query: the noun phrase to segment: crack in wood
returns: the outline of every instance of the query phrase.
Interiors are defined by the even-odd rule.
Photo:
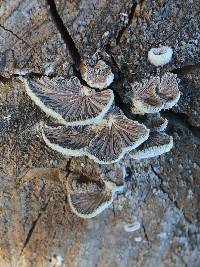
[[[30,49],[34,51],[35,55],[36,53],[39,58],[40,58],[40,56],[34,48],[35,47],[33,47],[26,41],[22,38],[20,37],[15,33],[11,30],[6,28],[4,25],[0,24],[0,28],[1,28],[6,31],[10,33],[14,36],[19,40],[25,43]]]
[[[119,32],[116,38],[116,45],[118,45],[121,41],[121,39],[126,31],[132,23],[132,22],[135,12],[137,5],[137,3],[133,3],[133,5],[131,7],[130,12],[128,16],[128,23],[123,27],[122,28]]]
[[[142,227],[144,234],[144,236],[147,242],[149,243],[149,239],[146,229],[145,225],[143,223]]]
[[[6,27],[0,24],[0,27],[4,30],[10,33],[14,36],[19,40],[23,42],[32,49],[33,49],[30,45],[29,43],[28,43],[16,34],[11,30],[6,28]]]
[[[48,5],[49,5],[50,11],[50,13],[55,24],[60,34],[68,49],[72,59],[73,60],[76,67],[78,68],[79,65],[81,61],[81,57],[79,52],[72,37],[71,36],[68,29],[67,28],[64,24],[57,10],[57,8],[54,0],[46,0]]]
[[[47,202],[43,208],[42,208],[37,217],[33,222],[31,228],[30,228],[24,243],[22,249],[20,253],[20,257],[23,253],[23,252],[27,246],[30,241],[31,238],[33,233],[38,221],[39,221],[40,217],[41,217],[42,213],[44,213],[49,203],[50,199],[50,196]]]
[[[171,71],[172,73],[180,75],[184,75],[192,73],[198,71],[200,71],[200,63],[198,63],[194,65],[187,65],[180,68],[175,69]]]
[[[33,72],[31,71],[23,75],[19,74],[10,74],[9,77],[5,77],[1,75],[0,76],[0,82],[6,83],[10,81],[10,82],[15,78],[24,77],[39,78],[46,77],[53,78],[59,76],[56,74],[51,74],[47,75],[42,73],[37,72]]]

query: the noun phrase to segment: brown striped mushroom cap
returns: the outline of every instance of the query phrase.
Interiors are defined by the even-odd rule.
[[[142,159],[154,157],[161,155],[164,153],[169,152],[173,146],[173,140],[172,136],[170,136],[164,133],[160,132],[151,132],[148,139],[141,145],[130,153],[130,157],[134,159]]]
[[[133,113],[138,114],[152,113],[156,113],[160,111],[163,107],[163,104],[160,98],[156,93],[159,82],[159,77],[152,77],[148,80],[144,80],[140,83],[136,82],[131,85],[132,87],[132,98],[131,96],[132,104],[132,108],[131,108]]]
[[[80,81],[75,77],[73,77],[69,80],[67,80],[62,77],[58,77],[50,79],[49,77],[43,77],[39,79],[22,78],[25,84],[26,91],[32,100],[48,115],[52,117],[62,124],[68,126],[72,126],[94,124],[99,123],[108,111],[114,100],[114,96],[112,90],[107,90],[99,92],[94,91],[88,87],[81,85]]]
[[[168,109],[173,107],[178,101],[180,97],[180,93],[178,87],[177,79],[177,75],[169,72],[164,74],[161,78],[159,77],[150,77],[150,79],[143,80],[141,83],[136,82],[132,84],[132,90],[128,98],[130,99],[132,107],[131,108],[132,112],[136,114],[140,114],[144,115],[146,113],[156,113],[164,109]]]
[[[165,73],[161,78],[161,80],[159,88],[157,93],[162,100],[164,104],[164,109],[168,109],[173,107],[178,101],[180,97],[180,92],[178,88],[177,77],[177,75],[169,72],[167,73]]]
[[[101,89],[106,88],[112,83],[114,79],[114,75],[111,70],[111,69],[103,60],[99,60],[95,65],[89,65],[85,62],[83,62],[80,66],[80,70],[82,78],[85,80],[90,87],[95,88]]]
[[[84,177],[80,174],[76,173],[71,173],[67,179],[67,190],[68,202],[73,212],[78,216],[87,219],[94,217],[102,212],[107,208],[108,208],[113,201],[116,192],[123,190],[123,186],[117,186],[112,182],[106,182],[101,179],[97,181],[90,180],[86,177]]]
[[[109,164],[117,162],[122,159],[124,155],[138,146],[142,143],[147,139],[149,135],[149,131],[144,125],[139,123],[139,122],[128,119],[125,115],[121,114],[117,111],[113,110],[102,120],[101,124],[93,127],[96,133],[94,137],[91,140],[87,149],[87,155],[96,162],[102,164]]]
[[[82,127],[82,129],[77,131],[77,128],[72,127],[70,128],[62,126],[53,128],[45,127],[43,130],[43,136],[44,140],[48,146],[57,151],[67,156],[78,156],[85,155],[92,159],[96,162],[102,164],[108,164],[118,162],[124,155],[138,146],[147,139],[149,135],[149,131],[143,124],[139,124],[137,121],[133,121],[129,119],[120,112],[115,110],[108,113],[99,125],[88,126]]]
[[[90,127],[86,126],[70,126],[66,127],[64,126],[60,126],[54,127],[45,125],[42,130],[42,135],[45,142],[49,147],[58,152],[66,156],[74,156],[76,157],[85,155],[86,151],[86,147],[87,147],[92,137],[94,137],[94,132]]]
[[[166,128],[168,124],[168,120],[165,118],[161,117],[160,113],[157,113],[153,114],[147,114],[147,118],[145,119],[144,124],[145,124],[147,128],[149,128],[151,132],[157,131],[158,132],[164,131]]]

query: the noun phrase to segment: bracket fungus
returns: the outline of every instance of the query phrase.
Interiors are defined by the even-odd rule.
[[[88,87],[81,85],[80,81],[75,77],[73,77],[69,80],[67,80],[62,77],[57,77],[51,79],[47,77],[43,77],[39,79],[22,78],[23,82],[24,80],[26,90],[31,99],[48,115],[52,117],[58,121],[58,122],[67,126],[71,126],[93,124],[99,123],[105,115],[111,106],[114,100],[114,96],[112,90],[108,89],[100,92],[93,90]]]
[[[132,98],[131,96],[132,104],[132,112],[136,114],[154,113],[158,112],[163,108],[163,104],[158,95],[157,97],[156,90],[159,83],[159,77],[152,77],[148,80],[143,80],[142,83],[134,82],[136,83],[131,84],[132,88]]]
[[[21,77],[28,95],[46,114],[54,119],[53,125],[49,126],[40,123],[38,128],[42,133],[43,140],[52,149],[68,157],[76,157],[85,156],[100,164],[110,164],[118,162],[127,154],[134,159],[139,159],[155,157],[169,151],[173,145],[173,138],[162,132],[166,129],[168,121],[160,116],[159,112],[163,109],[167,109],[172,107],[178,102],[180,95],[176,75],[168,72],[161,77],[151,77],[140,82],[133,83],[131,92],[125,95],[125,101],[129,102],[133,113],[142,115],[147,114],[146,117],[138,116],[142,123],[127,118],[120,109],[113,104],[114,100],[114,95],[111,89],[101,90],[106,88],[113,82],[114,76],[109,66],[102,60],[95,59],[96,64],[90,65],[85,62],[80,63],[80,70],[82,77],[89,86],[83,86],[77,77],[73,77],[68,80],[62,77],[48,78],[50,77],[43,77],[39,79],[25,77]],[[119,167],[122,171],[121,175],[109,175],[108,167],[103,177],[101,168],[101,174],[97,175],[97,179],[92,180],[82,173],[72,172],[69,174],[66,182],[68,201],[73,212],[80,217],[85,218],[91,218],[96,216],[108,207],[112,202],[117,192],[121,192],[124,188],[125,168]],[[150,50],[148,56],[150,62],[156,66],[161,66],[167,63],[171,60],[173,51],[168,47],[156,48]],[[125,231],[133,231],[140,226],[138,225],[129,225]],[[111,165],[112,172],[115,168]],[[59,172],[55,174],[59,177]],[[89,176],[94,178],[94,174]],[[113,180],[110,176],[114,176]],[[97,88],[97,90],[91,88]]]
[[[114,163],[120,160],[124,155],[138,146],[142,143],[148,138],[149,134],[149,130],[142,124],[136,121],[132,121],[125,116],[114,112],[110,112],[104,119],[100,125],[95,126],[96,130],[96,136],[91,140],[87,150],[87,155],[91,158],[98,163],[105,164],[109,164]]]
[[[85,126],[69,126],[67,127],[63,126],[59,126],[55,127],[44,125],[42,131],[42,135],[43,139],[48,146],[54,150],[66,156],[72,156],[77,157],[85,155],[85,149],[88,145],[89,141],[92,137],[93,136],[92,132],[90,128]]]
[[[136,114],[140,114],[144,115],[146,113],[156,113],[164,109],[168,109],[174,106],[178,101],[180,97],[180,93],[178,87],[177,79],[177,75],[169,72],[167,72],[160,78],[159,76],[155,77],[151,77],[142,81],[142,83],[136,82],[132,84],[132,90],[128,97],[130,99],[132,107],[131,108],[132,112]]]
[[[91,66],[86,63],[82,63],[80,66],[80,70],[82,78],[85,80],[90,87],[100,89],[106,88],[112,83],[114,79],[114,75],[111,70],[111,69],[103,60],[99,60],[95,65]]]
[[[148,114],[146,120],[144,121],[144,125],[145,124],[147,128],[149,128],[151,132],[157,131],[158,132],[164,131],[166,128],[168,124],[168,120],[167,119],[160,116],[160,113],[157,113],[153,114]]]
[[[101,180],[95,181],[90,180],[86,177],[84,177],[80,174],[73,173],[68,176],[67,181],[67,191],[68,201],[71,208],[74,213],[78,216],[84,218],[90,218],[94,217],[99,214],[107,208],[108,208],[113,201],[114,197],[117,192],[121,192],[124,188],[124,186],[116,186],[113,182],[109,182]]]
[[[172,58],[173,52],[172,48],[167,46],[162,46],[158,48],[151,48],[148,53],[148,58],[151,64],[155,65],[156,66],[162,66],[170,62]]]
[[[164,109],[169,109],[173,107],[178,101],[180,97],[180,92],[178,88],[177,77],[177,75],[169,72],[166,72],[161,78],[161,80],[158,92],[159,96],[162,100],[164,103]]]
[[[62,126],[51,128],[46,126],[43,131],[43,136],[44,140],[48,146],[57,151],[67,156],[78,156],[85,155],[92,159],[96,162],[102,164],[109,164],[114,163],[120,160],[124,155],[138,146],[142,143],[147,139],[149,135],[149,131],[144,125],[137,122],[129,119],[117,110],[112,110],[106,115],[99,125],[85,126],[78,130],[77,128],[71,127],[70,128]]]
[[[142,159],[154,157],[158,156],[162,154],[170,151],[173,146],[173,138],[170,136],[164,133],[160,132],[151,132],[148,139],[140,146],[136,149],[130,153],[130,157],[134,159]]]

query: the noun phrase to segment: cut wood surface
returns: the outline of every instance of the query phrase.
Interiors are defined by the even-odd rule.
[[[200,193],[200,93],[200,19],[199,0],[187,1],[158,0],[129,1],[123,0],[75,0],[71,1],[57,0],[0,0],[0,267],[44,267],[48,266],[109,267],[185,266],[196,267],[200,265],[200,213],[199,209]],[[161,73],[168,71],[178,74],[181,97],[177,106],[162,114],[170,121],[166,132],[173,136],[175,144],[171,152],[157,158],[138,161],[130,160],[127,156],[120,164],[100,165],[85,157],[75,158],[66,158],[46,146],[37,130],[39,121],[49,119],[28,97],[19,76],[25,74],[33,77],[54,76],[62,75],[67,78],[80,75],[77,69],[81,59],[91,59],[95,52],[107,53],[106,57],[116,77],[111,87],[114,92],[117,105],[126,112],[126,106],[122,100],[125,93],[130,87],[131,82],[139,81],[157,73],[157,69],[147,61],[147,54],[149,49],[160,44],[167,45],[173,48],[174,53],[172,62],[161,69]],[[122,170],[125,166],[127,185],[126,194],[119,195],[111,207],[93,219],[87,220],[81,219],[71,212],[66,197],[66,177],[68,172],[79,171],[95,180],[98,176],[120,183]],[[140,223],[140,228],[133,232],[126,232],[126,224]]]

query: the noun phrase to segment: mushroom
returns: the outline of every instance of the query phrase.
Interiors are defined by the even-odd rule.
[[[148,58],[151,64],[155,65],[156,66],[162,66],[170,62],[172,58],[173,52],[172,48],[167,46],[162,46],[158,48],[151,48],[148,53]]]
[[[180,92],[178,88],[177,77],[177,75],[169,72],[166,72],[161,78],[161,80],[158,92],[157,93],[164,103],[164,109],[168,109],[173,107],[178,101],[180,97]]]
[[[159,77],[150,77],[149,81],[146,79],[141,82],[143,83],[134,82],[136,83],[131,84],[132,88],[132,94],[133,94],[131,98],[132,102],[132,106],[131,109],[133,113],[138,114],[144,115],[146,113],[156,113],[160,111],[163,107],[163,104],[159,96],[157,96],[156,91],[158,87],[159,83]]]
[[[88,157],[92,158],[96,162],[102,164],[109,164],[114,163],[120,160],[124,155],[138,146],[142,143],[147,139],[149,135],[149,131],[144,125],[137,122],[138,121],[133,121],[129,119],[125,116],[119,113],[114,110],[108,114],[102,121],[100,125],[95,126],[94,129],[96,132],[95,136],[91,140],[87,148],[87,153]]]
[[[160,132],[165,130],[168,124],[168,120],[167,119],[160,116],[160,113],[157,113],[153,114],[148,114],[146,120],[145,119],[144,123],[146,126],[146,127],[150,129],[150,131],[154,132],[155,131]]]
[[[140,146],[136,149],[130,153],[130,157],[134,159],[141,159],[154,157],[170,151],[173,146],[173,140],[172,136],[170,136],[164,133],[160,132],[152,132],[152,134],[151,132],[147,141],[146,141]]]
[[[99,214],[107,208],[108,208],[113,201],[115,194],[123,190],[124,186],[117,186],[112,182],[105,181],[101,180],[95,181],[89,180],[88,178],[76,173],[71,173],[67,179],[67,190],[68,202],[73,212],[78,216],[87,219],[94,217]]]
[[[80,125],[95,124],[100,122],[107,112],[112,104],[114,99],[114,96],[112,90],[106,90],[101,92],[97,92],[93,90],[88,87],[81,85],[80,81],[75,77],[73,77],[69,80],[67,80],[62,77],[58,77],[51,79],[47,77],[43,77],[39,79],[22,78],[25,84],[26,91],[33,101],[48,115],[52,117],[58,121],[58,122],[67,126],[75,126]]]
[[[52,128],[46,127],[43,131],[43,136],[44,140],[48,146],[57,151],[67,156],[78,156],[85,155],[92,159],[96,162],[102,164],[109,164],[114,163],[118,161],[128,152],[132,150],[138,146],[147,139],[149,135],[149,131],[143,124],[139,124],[137,121],[133,121],[124,116],[122,112],[113,108],[105,117],[99,125],[91,126],[89,125],[84,127],[77,132],[77,128],[70,127],[70,129],[63,126]]]
[[[92,66],[87,64],[88,63],[82,63],[80,66],[80,70],[82,77],[87,83],[90,87],[101,89],[106,88],[113,82],[114,78],[114,74],[112,73],[111,69],[103,60],[99,60],[96,64]]]
[[[128,99],[130,99],[131,103],[131,109],[133,113],[138,114],[144,115],[146,113],[156,113],[163,109],[168,109],[173,107],[178,101],[180,97],[180,93],[178,87],[177,79],[177,75],[169,72],[167,72],[160,78],[159,76],[151,77],[147,80],[143,80],[142,83],[134,82],[136,83],[131,84],[132,88],[131,93],[127,94]]]
[[[45,142],[49,147],[58,152],[66,156],[74,156],[76,157],[85,155],[85,149],[93,135],[93,131],[89,127],[85,126],[70,126],[66,127],[64,126],[60,126],[54,127],[45,125],[42,130],[42,136]]]

